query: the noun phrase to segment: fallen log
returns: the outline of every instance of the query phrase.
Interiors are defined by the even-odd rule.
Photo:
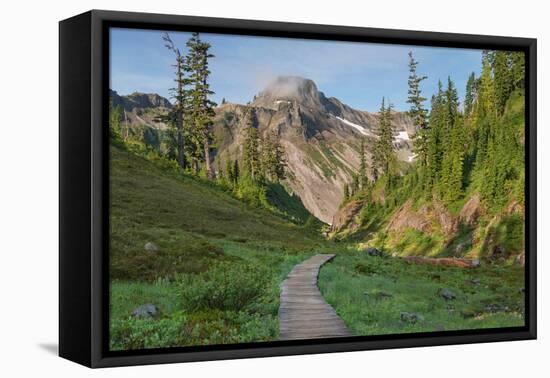
[[[407,256],[402,258],[409,263],[445,266],[450,266],[464,268],[474,268],[480,266],[480,261],[476,259],[454,258],[432,258],[420,256]]]

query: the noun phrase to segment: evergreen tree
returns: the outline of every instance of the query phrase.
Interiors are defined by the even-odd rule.
[[[237,180],[236,179],[232,161],[228,157],[226,160],[226,169],[225,167],[226,175],[227,179],[229,183],[233,185],[235,184]]]
[[[175,79],[176,87],[171,89],[172,96],[175,100],[175,104],[172,111],[165,119],[170,124],[175,124],[176,144],[176,158],[178,163],[182,168],[186,167],[185,151],[184,122],[184,116],[188,102],[188,92],[185,87],[190,84],[190,80],[184,77],[185,69],[185,59],[178,48],[174,44],[168,33],[164,33],[162,37],[165,43],[165,47],[174,53],[176,60],[173,66],[175,69]]]
[[[424,106],[426,99],[422,96],[420,86],[421,82],[428,78],[425,76],[418,76],[417,69],[418,61],[415,61],[411,50],[408,55],[409,55],[408,100],[406,102],[410,104],[410,108],[408,114],[412,121],[415,128],[415,133],[413,137],[414,149],[418,161],[422,169],[427,166],[427,160],[428,140],[427,136],[428,132],[427,111]]]
[[[121,135],[122,130],[121,123],[121,108],[118,106],[114,106],[112,100],[109,103],[109,125],[111,136],[115,139],[121,139]]]
[[[189,114],[191,122],[191,138],[196,147],[195,155],[195,159],[202,157],[205,164],[206,175],[208,179],[213,179],[215,175],[211,165],[210,150],[211,128],[213,123],[212,119],[215,114],[214,109],[216,104],[208,98],[215,93],[210,90],[208,79],[210,74],[209,65],[209,59],[215,56],[209,52],[211,45],[201,40],[199,34],[195,32],[187,43],[189,51],[186,61],[185,69],[189,72],[190,87],[188,95],[189,97]],[[201,145],[203,150],[199,153]],[[197,170],[198,166],[194,168]]]
[[[394,149],[393,142],[392,111],[393,107],[390,102],[386,108],[385,103],[385,99],[383,99],[379,113],[379,121],[375,130],[375,134],[377,138],[373,153],[373,172],[375,177],[378,178],[383,173],[391,175],[396,162],[396,157]]]
[[[476,128],[478,141],[475,168],[477,175],[483,183],[480,188],[483,200],[490,209],[497,209],[505,205],[509,198],[509,192],[513,186],[522,175],[524,155],[522,143],[519,137],[518,130],[514,128],[514,122],[505,119],[504,110],[513,90],[523,90],[524,70],[524,53],[498,51],[493,53],[494,59],[492,67],[487,58],[483,62],[483,68],[480,89],[480,97]]]
[[[495,95],[495,102],[497,114],[503,114],[506,103],[510,96],[513,89],[513,85],[514,79],[512,74],[512,70],[510,65],[509,54],[508,52],[500,51],[496,51],[494,57],[493,72]]]
[[[511,73],[512,79],[513,89],[524,89],[525,85],[525,52],[509,52],[509,57],[511,69]]]
[[[219,180],[223,181],[225,178],[225,177],[222,170],[221,165],[221,159],[218,159],[217,162],[217,169],[216,176]]]
[[[361,138],[360,147],[360,160],[359,173],[360,187],[362,188],[366,185],[368,181],[367,174],[366,151],[365,146],[365,138]]]
[[[451,129],[454,124],[459,113],[459,104],[460,106],[457,90],[452,79],[448,76],[447,87],[445,94],[446,100],[445,102],[447,109],[446,119],[447,123],[447,132]]]
[[[431,101],[430,124],[430,132],[428,136],[428,146],[426,187],[427,191],[431,188],[434,188],[440,177],[442,157],[444,153],[442,145],[443,143],[447,121],[446,110],[446,98],[441,81],[438,81],[438,93],[433,96]]]
[[[436,180],[436,185],[440,198],[447,199],[451,197],[450,192],[454,190],[451,183],[454,179],[453,166],[454,154],[463,154],[463,151],[455,152],[456,144],[460,142],[454,140],[455,134],[455,127],[460,124],[459,104],[457,90],[449,76],[447,83],[447,87],[444,93],[443,107],[438,110],[437,129],[439,133],[439,140],[437,148],[437,152],[440,166]],[[459,137],[462,138],[462,133]]]
[[[237,159],[235,159],[233,165],[232,173],[233,175],[234,180],[234,184],[237,184],[240,178],[240,171],[239,164]]]
[[[268,132],[265,137],[261,141],[261,146],[260,163],[263,176],[272,182],[279,182],[284,179],[285,170],[286,164],[284,154],[284,149],[280,142],[278,135],[272,131],[272,133]]]
[[[473,71],[469,76],[467,81],[465,97],[464,104],[464,112],[466,116],[470,115],[474,102],[476,98],[476,79],[475,74]]]
[[[349,185],[346,183],[345,182],[343,189],[344,197],[344,201],[346,201],[350,198],[350,194]]]
[[[354,173],[353,178],[351,192],[354,194],[358,193],[360,189],[360,180],[359,175],[355,174]]]
[[[254,117],[254,111],[252,107],[248,107],[246,116],[247,118],[247,123],[246,136],[244,144],[243,158],[244,172],[254,180],[260,179],[260,171],[259,140],[258,131],[255,126]]]
[[[464,128],[464,123],[462,118],[459,116],[455,118],[455,122],[451,129],[445,153],[443,158],[441,171],[440,195],[442,199],[448,203],[452,202],[460,198],[463,193],[463,166],[465,151]]]
[[[278,136],[274,136],[276,137],[273,148],[275,152],[274,157],[275,162],[276,160],[274,173],[275,175],[275,181],[279,182],[285,179],[285,173],[287,165],[285,158],[285,152],[284,148],[280,142],[280,138]]]
[[[475,128],[476,150],[475,164],[477,171],[481,170],[487,153],[489,138],[492,126],[496,119],[495,94],[490,62],[488,57],[485,53],[482,63],[482,73],[480,78],[478,99],[476,108],[476,112],[474,128]]]

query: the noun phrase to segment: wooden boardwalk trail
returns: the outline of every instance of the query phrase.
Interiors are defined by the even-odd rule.
[[[339,337],[351,336],[352,334],[332,307],[324,300],[317,286],[317,280],[320,267],[325,263],[333,258],[334,254],[318,254],[295,266],[281,285],[279,316],[280,336],[281,340]]]

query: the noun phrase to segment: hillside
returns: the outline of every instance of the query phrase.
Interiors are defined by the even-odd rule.
[[[418,255],[437,257],[463,257],[481,260],[486,263],[506,262],[524,264],[524,220],[523,187],[524,174],[523,161],[524,97],[521,91],[511,95],[502,115],[494,126],[500,133],[503,158],[509,159],[505,181],[496,188],[501,197],[487,196],[486,192],[490,182],[489,178],[494,169],[489,166],[465,171],[463,195],[452,201],[445,201],[434,191],[427,199],[425,191],[418,189],[418,171],[412,168],[390,189],[383,180],[358,194],[343,204],[336,215],[331,230],[331,237],[338,239],[381,248],[399,256]],[[472,133],[477,132],[472,121],[466,124]]]
[[[248,244],[269,240],[271,244],[287,250],[299,250],[310,249],[318,243],[324,244],[317,230],[298,225],[261,208],[253,207],[238,200],[214,185],[172,170],[166,162],[157,164],[123,149],[111,147],[111,224],[112,228],[111,251],[111,276],[115,279],[136,279],[147,280],[170,275],[174,273],[202,271],[210,260],[225,259],[222,243]],[[143,246],[150,241],[159,247],[153,259]],[[187,246],[182,256],[181,245]],[[284,197],[277,197],[278,202],[285,201]],[[176,254],[176,263],[172,260]]]

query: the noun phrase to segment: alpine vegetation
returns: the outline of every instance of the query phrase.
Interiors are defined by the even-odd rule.
[[[521,326],[525,322],[524,274],[525,244],[525,57],[518,52],[394,46],[398,59],[374,44],[357,44],[350,50],[344,42],[324,41],[305,47],[299,41],[264,37],[227,36],[203,33],[159,32],[118,39],[115,30],[111,50],[111,85],[108,127],[110,134],[110,205],[109,209],[110,349],[119,350],[229,344],[328,337],[376,335]],[[304,50],[300,55],[292,54],[300,45]],[[386,59],[396,59],[389,64],[378,64]]]

